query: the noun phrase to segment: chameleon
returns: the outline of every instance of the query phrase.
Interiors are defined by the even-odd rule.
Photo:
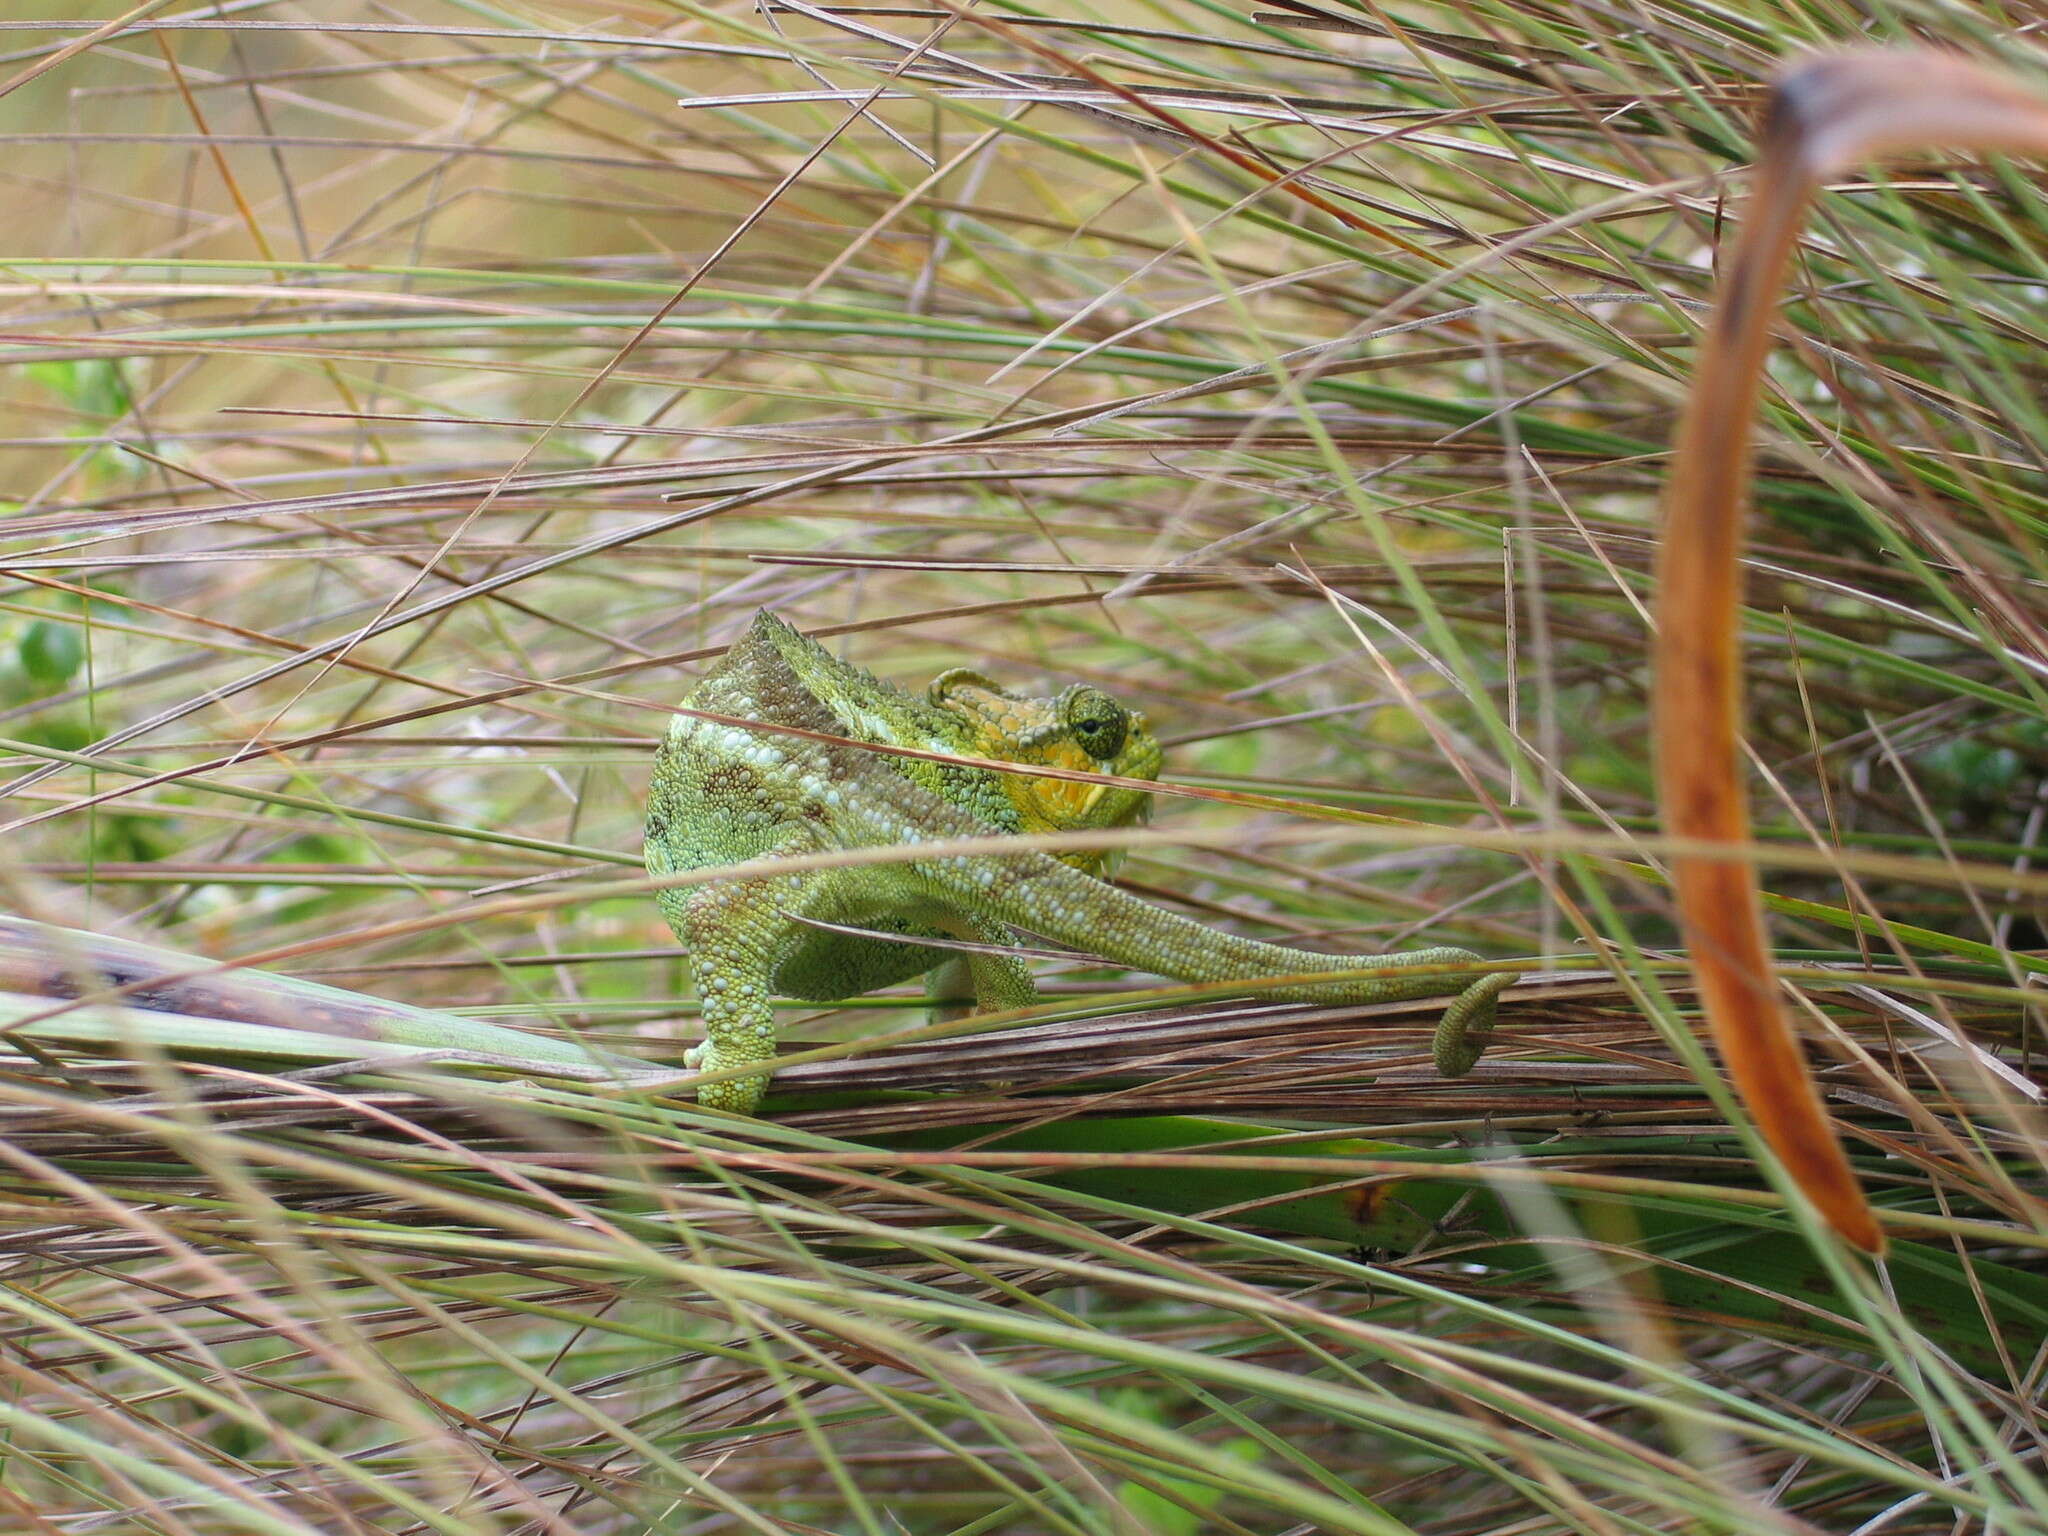
[[[1152,792],[1128,783],[1087,782],[867,750],[872,745],[1144,781],[1157,779],[1163,753],[1145,718],[1094,686],[1077,683],[1050,697],[1024,697],[965,667],[943,671],[920,697],[840,658],[765,610],[685,697],[656,754],[646,807],[645,864],[654,878],[785,856],[973,838],[1132,827],[1148,820]],[[1256,989],[1271,1000],[1366,1003],[1451,995],[1433,1044],[1438,1071],[1459,1077],[1479,1059],[1493,1028],[1495,999],[1512,974],[1465,974],[1481,957],[1449,946],[1375,958],[1318,954],[1232,935],[1155,905],[1108,882],[1115,850],[1047,852],[1022,847],[1016,854],[947,855],[835,868],[770,872],[657,889],[661,909],[687,953],[707,1039],[684,1056],[690,1071],[740,1073],[698,1089],[704,1106],[751,1115],[763,1097],[776,1051],[771,997],[824,1001],[856,996],[936,971],[940,996],[957,987],[982,1012],[1028,1007],[1039,998],[1027,966],[1017,955],[917,942],[956,939],[973,946],[1012,946],[1018,929],[1120,964],[1190,982],[1254,982],[1310,972],[1357,971],[1357,977]]]

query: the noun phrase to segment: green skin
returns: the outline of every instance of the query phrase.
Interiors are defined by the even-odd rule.
[[[1020,698],[961,668],[942,675],[920,699],[835,656],[765,611],[683,702],[687,709],[813,731],[844,742],[760,732],[677,714],[656,759],[646,820],[646,866],[657,877],[781,856],[1002,835],[1128,827],[1148,818],[1147,792],[873,753],[862,742],[1147,780],[1157,777],[1162,755],[1144,720],[1093,688],[1076,686],[1051,699]],[[1021,959],[822,931],[803,919],[919,938],[948,938],[1002,946],[1019,929],[1118,963],[1194,983],[1246,983],[1311,971],[1358,971],[1356,979],[1260,988],[1273,1000],[1363,1004],[1453,995],[1434,1037],[1434,1061],[1445,1076],[1463,1075],[1478,1059],[1493,1028],[1495,998],[1513,976],[1442,974],[1480,963],[1477,954],[1444,946],[1386,958],[1319,955],[1222,933],[1142,900],[1104,881],[1110,854],[1021,851],[1000,856],[949,857],[746,878],[660,891],[661,908],[688,951],[708,1039],[685,1058],[692,1068],[715,1072],[761,1065],[764,1071],[703,1086],[700,1101],[721,1110],[752,1114],[765,1090],[776,1048],[771,996],[826,1000],[855,996],[943,968],[941,991],[970,988],[979,1012],[1029,1007],[1038,995]]]

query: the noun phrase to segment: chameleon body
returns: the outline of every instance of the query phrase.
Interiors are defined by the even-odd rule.
[[[1157,777],[1162,754],[1144,719],[1094,688],[1076,685],[1051,698],[1022,698],[963,668],[941,674],[922,698],[872,676],[764,611],[686,698],[684,709],[819,733],[800,737],[676,714],[656,758],[646,823],[646,864],[655,877],[781,856],[981,837],[1131,826],[1147,819],[1151,795],[1137,789],[1023,775],[865,750],[863,742],[1145,780]],[[1147,902],[1106,882],[1110,854],[1024,851],[996,856],[950,856],[727,880],[660,891],[661,908],[687,950],[708,1037],[686,1060],[706,1072],[760,1066],[763,1071],[703,1086],[702,1103],[747,1114],[758,1105],[776,1049],[770,997],[828,1000],[858,995],[938,969],[970,986],[979,1011],[1028,1007],[1038,996],[1021,959],[915,943],[945,937],[1001,946],[1019,929],[1128,966],[1191,982],[1247,982],[1313,971],[1357,970],[1357,978],[1260,990],[1274,1000],[1371,1003],[1453,994],[1436,1036],[1436,1065],[1459,1076],[1477,1060],[1493,1027],[1494,998],[1512,976],[1446,974],[1478,964],[1479,956],[1455,947],[1368,958],[1315,954],[1226,934]],[[851,925],[898,939],[843,934],[812,923]]]

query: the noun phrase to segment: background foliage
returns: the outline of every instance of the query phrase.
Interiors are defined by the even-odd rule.
[[[673,1061],[694,1020],[671,939],[635,876],[641,791],[665,707],[762,606],[902,682],[962,663],[1023,684],[1094,681],[1148,712],[1180,786],[1122,871],[1132,887],[1222,925],[1343,952],[1456,942],[1527,963],[1493,1057],[1455,1084],[1427,1070],[1430,1006],[1347,1011],[1212,1000],[1072,959],[1049,963],[1046,1023],[934,1039],[909,992],[786,1016],[799,1043],[873,1042],[787,1068],[762,1123],[722,1122],[656,1084],[324,1068],[233,1052],[120,1062],[13,1033],[0,1084],[0,1496],[20,1530],[177,1532],[2034,1531],[2048,1529],[2037,1400],[2048,1328],[2032,984],[2047,964],[2033,864],[2044,800],[2043,185],[2034,166],[1925,162],[1834,183],[1804,243],[1765,411],[1747,633],[1760,824],[1782,967],[1838,1119],[1895,1242],[1882,1268],[1844,1257],[1776,1186],[1699,1045],[1650,831],[1646,579],[1667,442],[1774,61],[1826,42],[1935,40],[2043,77],[2024,19],[1995,4],[1237,3],[982,5],[172,2],[80,49],[120,9],[31,3],[0,21],[0,175],[13,216],[0,243],[0,879],[15,912]]]

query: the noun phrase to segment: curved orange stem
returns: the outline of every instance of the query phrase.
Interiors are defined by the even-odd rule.
[[[1835,1135],[1774,982],[1755,867],[1747,852],[1750,828],[1741,754],[1740,556],[1753,453],[1752,429],[1774,314],[1806,206],[1825,174],[1892,150],[1934,145],[2048,150],[2048,106],[2005,77],[1954,55],[1917,51],[1862,51],[1809,60],[1782,73],[1772,93],[1743,233],[1728,266],[1675,444],[1659,556],[1654,715],[1660,809],[1666,830],[1679,840],[1727,845],[1727,856],[1688,852],[1672,859],[1678,907],[1704,1012],[1731,1080],[1766,1141],[1834,1230],[1866,1252],[1882,1252],[1884,1235]]]

